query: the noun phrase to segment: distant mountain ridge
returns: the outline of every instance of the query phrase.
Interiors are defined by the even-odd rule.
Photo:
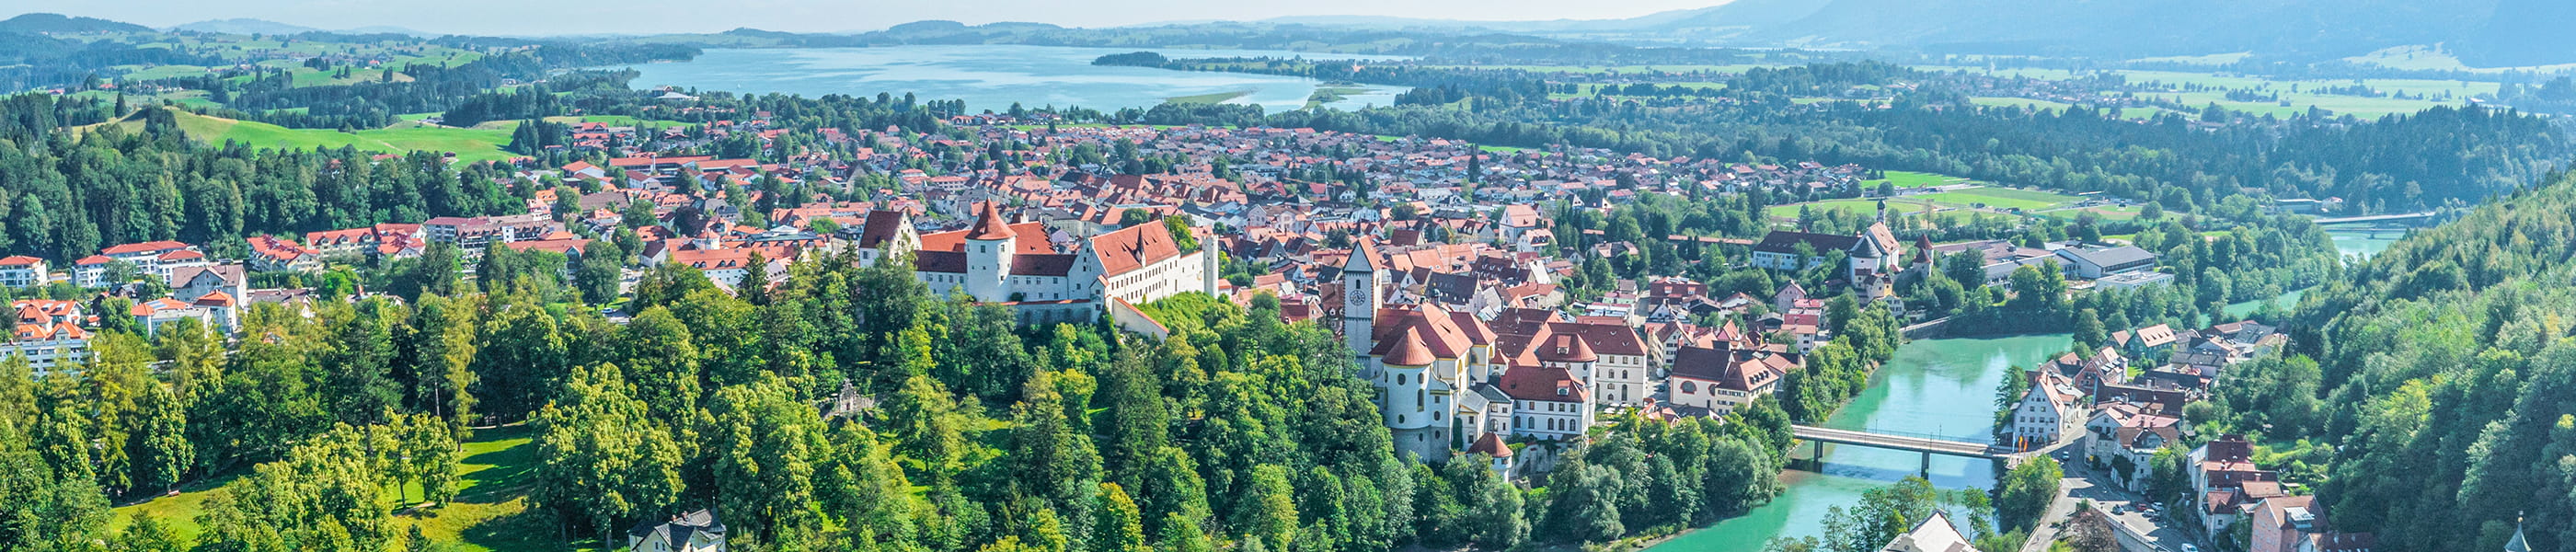
[[[180,25],[170,28],[175,30],[245,35],[254,34],[273,35],[292,34],[323,30],[318,28],[301,26],[254,18],[233,18],[226,19],[202,21]]]
[[[1699,44],[1758,47],[1897,48],[1937,53],[2003,54],[2123,58],[2253,52],[2279,58],[2321,60],[2359,55],[2389,47],[2445,45],[2472,66],[2525,66],[2576,62],[2576,16],[2576,0],[2212,0],[2109,1],[2101,0],[1736,0],[1708,8],[1670,11],[1628,19],[1534,21],[1471,21],[1359,16],[1308,16],[1271,19],[1263,22],[1380,29],[1480,29],[1655,43],[1685,40]]]
[[[2576,34],[2563,30],[2576,24],[2576,0],[1955,0],[1730,0],[1710,7],[1669,11],[1618,19],[1519,21],[1483,21],[1350,15],[1293,16],[1250,22],[1170,23],[1091,29],[1013,22],[970,25],[944,20],[911,21],[874,32],[798,33],[743,28],[703,35],[711,47],[817,47],[1006,41],[1061,45],[1123,45],[1157,41],[1179,44],[1221,44],[1230,37],[1313,35],[1320,30],[1352,31],[1391,39],[1432,32],[1455,38],[1510,34],[1569,42],[1609,42],[1639,45],[1775,47],[2083,57],[2114,59],[2252,52],[2270,61],[2309,62],[2334,60],[2395,47],[2435,45],[2473,67],[2513,67],[2576,63]],[[95,18],[33,13],[0,20],[0,33],[153,32],[149,27]],[[321,29],[260,19],[238,18],[189,23],[173,29],[241,34],[291,34]],[[358,34],[395,33],[427,37],[438,34],[381,26],[330,32]],[[50,51],[70,46],[23,38],[6,41],[16,47]],[[1104,44],[1105,36],[1121,33],[1130,35]]]
[[[155,32],[151,28],[139,25],[89,17],[73,17],[49,13],[28,13],[0,21],[0,32],[37,33],[128,32]]]

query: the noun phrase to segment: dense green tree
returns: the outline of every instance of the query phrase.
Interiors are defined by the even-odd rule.
[[[1568,542],[1596,542],[1612,540],[1625,534],[1627,530],[1621,518],[1617,495],[1621,485],[1618,474],[1610,467],[1570,461],[1549,474],[1546,533],[1553,538]]]
[[[707,448],[715,461],[716,501],[727,515],[727,526],[774,545],[792,547],[818,546],[825,526],[814,478],[831,454],[827,430],[813,407],[797,399],[782,379],[771,378],[750,384],[727,387],[716,391],[710,404],[713,429],[705,435],[714,443]]]
[[[569,352],[558,320],[543,309],[529,304],[495,304],[486,324],[480,327],[479,343],[469,365],[475,376],[469,392],[476,398],[476,404],[485,415],[503,420],[525,419],[539,409],[558,387],[569,370]]]
[[[614,364],[576,369],[555,400],[538,411],[530,421],[537,433],[534,442],[538,458],[531,497],[534,506],[552,514],[561,523],[601,537],[604,547],[621,521],[654,514],[673,505],[685,488],[679,473],[683,459],[668,430],[655,423]]]
[[[1141,519],[1141,513],[1136,504],[1116,483],[1099,483],[1097,491],[1097,504],[1094,508],[1097,526],[1090,533],[1089,551],[1094,552],[1153,552],[1154,548],[1146,539]]]
[[[2008,471],[1999,483],[1995,505],[1996,513],[2007,529],[2030,529],[2037,525],[2058,494],[2063,471],[2053,458],[2041,457],[2024,462]]]

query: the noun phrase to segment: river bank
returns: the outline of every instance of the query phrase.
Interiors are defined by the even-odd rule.
[[[1871,386],[1821,425],[1832,428],[1932,435],[1970,442],[1989,442],[1993,407],[1989,398],[2012,366],[2030,366],[2063,350],[2072,342],[2070,333],[2005,337],[1916,340],[1899,347],[1894,358],[1873,375]],[[1760,550],[1773,539],[1820,535],[1822,520],[1830,508],[1855,504],[1862,493],[1922,472],[1922,460],[1919,454],[1862,447],[1828,445],[1816,471],[1790,470],[1781,473],[1784,492],[1768,504],[1737,517],[1668,537],[1647,547],[1657,552],[1747,552]],[[1934,456],[1927,477],[1937,488],[1991,490],[1996,480],[1992,461]]]

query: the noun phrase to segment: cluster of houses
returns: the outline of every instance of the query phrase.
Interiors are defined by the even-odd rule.
[[[0,259],[0,279],[15,288],[70,282],[87,287],[108,287],[110,275],[165,284],[166,296],[137,296],[127,313],[93,312],[89,305],[77,300],[32,298],[15,300],[11,306],[16,318],[11,341],[0,345],[0,356],[23,356],[34,370],[42,372],[80,364],[88,358],[91,329],[98,327],[103,316],[127,316],[148,335],[157,334],[165,324],[190,319],[201,326],[228,332],[236,326],[240,311],[247,303],[261,299],[247,288],[246,267],[239,262],[217,263],[193,245],[168,240],[112,246],[75,262],[70,271],[49,271],[45,260],[19,255]],[[128,293],[141,288],[126,286]]]
[[[2008,432],[2017,445],[2032,449],[2062,443],[2074,445],[2097,465],[2109,466],[2117,479],[2132,491],[2145,492],[2158,451],[2188,443],[2191,429],[2183,424],[2183,406],[2209,397],[2210,387],[2224,369],[2283,347],[2288,339],[2274,328],[2249,320],[2180,331],[2163,324],[2112,333],[2112,343],[2086,355],[2068,353],[2045,363],[2031,373],[2032,385],[2013,413]],[[2217,539],[2237,523],[2251,523],[2253,552],[2331,551],[2364,552],[2373,549],[2371,534],[2336,530],[2324,519],[2323,504],[2285,489],[2278,472],[2255,465],[2252,444],[2240,436],[2224,435],[2191,449],[2183,457],[2191,493],[2176,511],[2192,514],[2210,538]]]
[[[2138,471],[2127,478],[2134,488],[2142,486],[2148,458],[2167,444],[2181,442],[2179,422],[2184,405],[2207,398],[2221,370],[2285,346],[2288,336],[2256,321],[2237,321],[2188,330],[2176,330],[2164,324],[2111,333],[2111,343],[2087,354],[2065,353],[2042,364],[2028,374],[2032,381],[2005,429],[2014,446],[2028,451],[2077,439],[2088,439],[2084,451],[2097,460],[2126,457]]]

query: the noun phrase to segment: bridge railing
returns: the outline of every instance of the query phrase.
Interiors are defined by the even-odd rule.
[[[1853,433],[1877,435],[1925,440],[1990,446],[1994,445],[1990,437],[1982,439],[1974,437],[1963,438],[1957,436],[1871,428],[1857,429],[1840,428],[1821,426],[1796,426],[1798,427],[1848,433]]]

